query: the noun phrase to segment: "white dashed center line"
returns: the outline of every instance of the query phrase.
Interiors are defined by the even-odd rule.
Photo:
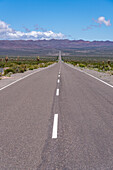
[[[57,76],[60,77],[60,75]]]
[[[57,89],[56,92],[56,96],[59,96],[59,89]]]
[[[60,83],[60,79],[58,79],[57,83]]]
[[[55,114],[54,116],[53,129],[52,134],[52,138],[55,139],[57,138],[57,134],[58,124],[58,114]],[[57,87],[56,92],[56,96],[59,96],[59,89]],[[60,79],[59,80],[58,78],[57,83],[60,83]],[[60,78],[60,70],[59,73],[58,77]]]
[[[58,124],[58,114],[55,114],[54,117],[53,127],[52,138],[55,138],[53,139],[57,138],[57,134]]]

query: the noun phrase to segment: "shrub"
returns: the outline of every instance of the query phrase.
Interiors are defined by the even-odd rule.
[[[29,67],[29,70],[33,70],[34,68],[33,67]]]
[[[34,69],[38,69],[38,65],[34,65]]]
[[[104,67],[105,72],[106,71],[109,71],[109,67]]]
[[[17,64],[20,65],[23,63],[20,61],[18,61]]]
[[[85,65],[81,63],[80,62],[79,67],[83,67],[81,68],[85,67]]]
[[[10,62],[6,62],[8,63],[5,63],[4,67],[11,67],[15,66],[15,64]]]
[[[4,68],[5,67],[5,63],[0,63],[0,68]]]
[[[45,67],[45,64],[43,63],[41,63],[39,64],[40,68],[43,67]]]
[[[24,73],[24,68],[19,67],[21,68],[19,68],[19,73]]]
[[[5,70],[4,71],[4,75],[9,74],[7,73],[12,72],[14,74],[15,73],[14,69],[10,68]]]
[[[11,77],[12,73],[13,72],[9,72],[7,75],[7,77]]]

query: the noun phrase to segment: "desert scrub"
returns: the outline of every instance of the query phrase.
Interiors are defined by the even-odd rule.
[[[34,69],[38,69],[38,65],[34,65]]]
[[[13,72],[8,72],[10,73],[6,74],[7,77],[11,77],[12,73]]]
[[[4,75],[9,74],[7,73],[12,72],[14,74],[15,73],[14,69],[10,68],[5,70],[4,71]]]
[[[40,63],[39,66],[40,68],[45,67],[45,64],[44,63]]]
[[[86,66],[84,64],[80,63],[79,66],[80,67],[84,68]]]
[[[24,68],[20,67],[18,73],[24,73],[25,69],[24,71]]]
[[[91,61],[93,60],[86,61],[88,60],[84,61],[78,61],[80,60],[76,61],[68,60],[70,61],[66,60],[64,60],[64,62],[69,63],[75,66],[78,66],[82,68],[85,67],[91,69],[93,69],[100,72],[108,72],[113,71],[113,61]]]
[[[45,67],[46,67],[56,62],[47,62],[49,63],[45,63],[44,66]]]
[[[106,66],[108,65],[104,66],[104,71],[109,71],[110,70],[108,66]]]
[[[10,56],[6,62],[4,57],[3,61],[1,58],[0,63],[0,68],[5,68],[6,70],[4,71],[4,75],[6,75],[10,72],[14,74],[15,73],[22,73],[28,70],[38,69],[40,67],[47,67],[49,65],[54,63],[55,61],[54,59],[53,61],[50,59],[41,59],[43,60],[39,59],[40,60],[32,59],[22,59],[20,56],[18,60],[13,58],[10,58]]]
[[[4,68],[5,66],[5,64],[4,63],[0,63],[0,68]]]
[[[35,68],[33,67],[29,67],[29,70],[33,70]]]
[[[77,65],[77,62],[71,61],[71,64],[75,66]]]

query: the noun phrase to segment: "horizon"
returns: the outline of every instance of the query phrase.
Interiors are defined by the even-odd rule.
[[[64,40],[65,39],[73,40],[96,41],[113,41],[113,18],[112,14],[113,8],[113,0],[91,0],[93,1],[88,0],[84,1],[85,0],[77,0],[76,2],[73,0],[62,0],[62,3],[60,0],[54,1],[50,0],[46,1],[46,0],[41,1],[41,0],[31,2],[30,0],[17,1],[11,0],[12,1],[6,0],[0,0],[0,40],[41,40],[60,39]]]
[[[20,39],[16,40],[18,39],[6,40],[1,40],[0,38],[0,41],[53,41],[51,40],[64,41],[66,40],[71,41],[78,41],[91,42],[113,42],[113,40],[90,40],[92,41],[88,40],[80,39],[77,40],[73,39],[74,40],[70,39],[72,40],[68,39],[44,39],[40,40],[40,39],[35,40],[31,39],[25,40],[27,39]]]

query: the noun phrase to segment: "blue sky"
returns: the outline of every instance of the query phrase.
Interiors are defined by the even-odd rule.
[[[113,40],[113,0],[0,0],[0,39],[38,39],[65,38],[79,40],[77,39],[92,40]]]

